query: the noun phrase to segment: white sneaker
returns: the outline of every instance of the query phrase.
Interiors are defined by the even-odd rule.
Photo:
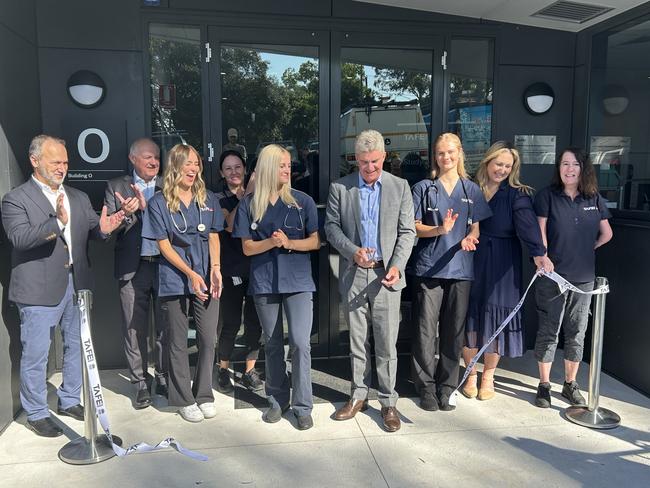
[[[217,414],[217,409],[213,402],[207,402],[199,405],[198,406],[203,415],[203,417],[207,419],[215,417]]]
[[[182,407],[177,411],[183,419],[189,422],[195,423],[200,422],[205,418],[201,408],[199,408],[196,403],[188,406]]]

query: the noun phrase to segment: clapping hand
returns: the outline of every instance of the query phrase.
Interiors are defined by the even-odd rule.
[[[285,233],[280,229],[279,229],[272,233],[272,239],[275,247],[281,248],[282,247],[286,249],[290,249],[290,241]]]
[[[102,210],[99,221],[100,230],[103,234],[107,235],[111,233],[119,227],[125,216],[125,214],[123,210],[116,212],[109,216],[108,216],[107,212],[107,208],[104,204]]]
[[[68,214],[65,208],[64,201],[65,196],[61,192],[56,199],[56,216],[59,221],[65,226],[67,225],[68,221]]]

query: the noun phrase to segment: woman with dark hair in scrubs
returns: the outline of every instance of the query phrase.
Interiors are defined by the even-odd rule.
[[[221,298],[221,314],[218,331],[218,352],[219,368],[217,388],[221,393],[227,393],[233,390],[230,378],[229,367],[237,334],[242,324],[242,307],[243,313],[244,337],[247,348],[244,373],[240,383],[250,390],[255,391],[262,389],[264,385],[255,367],[260,348],[261,328],[252,297],[246,295],[249,283],[250,258],[243,254],[241,240],[232,236],[233,225],[239,204],[242,198],[254,191],[254,175],[245,187],[246,167],[241,152],[233,150],[227,150],[220,155],[220,170],[227,188],[216,194],[225,220],[225,229],[220,233],[221,247],[221,270],[224,288]]]
[[[255,172],[254,194],[245,196],[239,203],[232,236],[242,238],[243,253],[252,257],[248,293],[253,296],[265,339],[266,392],[271,407],[262,415],[264,422],[276,423],[291,406],[296,417],[298,429],[305,430],[314,426],[311,415],[313,404],[311,378],[311,362],[310,343],[313,315],[313,293],[316,287],[312,278],[310,251],[319,249],[318,221],[315,201],[306,194],[290,188],[291,164],[290,153],[280,145],[270,144],[260,152]],[[287,373],[284,351],[283,310],[287,320],[292,363],[291,388]]]
[[[518,151],[508,142],[498,141],[488,149],[478,168],[475,179],[489,204],[493,216],[480,223],[481,238],[474,257],[474,271],[475,279],[472,284],[465,334],[464,360],[467,365],[519,302],[522,292],[522,254],[520,240],[525,244],[537,267],[552,272],[553,266],[547,256],[531,198],[532,189],[519,181],[520,160]],[[494,373],[501,356],[520,357],[524,352],[522,316],[520,311],[485,352],[481,385],[477,389],[477,374],[475,365],[461,391],[467,397],[488,400],[494,397]]]
[[[578,148],[568,148],[561,152],[556,162],[552,184],[539,192],[536,196],[534,206],[547,252],[558,274],[583,291],[593,291],[595,276],[595,250],[612,239],[613,233],[608,220],[611,216],[605,199],[599,195],[595,171],[585,152]],[[535,356],[538,362],[540,380],[534,405],[547,409],[551,404],[550,372],[557,345],[560,328],[564,331],[564,363],[565,379],[561,394],[571,405],[584,406],[586,402],[580,391],[576,378],[579,365],[582,359],[591,296],[568,290],[561,293],[555,281],[541,276],[536,283],[536,299],[538,314],[538,329],[535,346]]]
[[[188,422],[198,422],[216,416],[212,384],[219,302],[222,286],[222,279],[220,271],[220,244],[218,232],[223,229],[223,216],[216,196],[206,189],[202,176],[202,163],[199,154],[191,145],[178,144],[171,149],[168,155],[163,180],[163,190],[151,197],[143,222],[142,237],[157,240],[162,256],[159,265],[158,294],[160,298],[163,316],[168,325],[169,378],[168,383],[169,405],[179,407],[178,413]],[[194,318],[198,356],[195,372],[191,376],[187,346],[189,316]]]
[[[416,327],[413,345],[413,366],[415,387],[420,396],[420,406],[425,410],[452,410],[456,407],[449,402],[451,394],[458,385],[459,365],[464,339],[465,322],[473,273],[473,255],[479,238],[479,222],[489,217],[491,212],[479,187],[467,178],[464,163],[464,155],[460,139],[454,133],[444,133],[437,138],[434,145],[434,157],[431,178],[418,182],[412,189],[416,231],[418,239],[407,272],[413,275],[413,311]]]

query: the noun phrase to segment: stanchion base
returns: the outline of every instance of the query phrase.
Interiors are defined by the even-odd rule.
[[[566,418],[572,422],[585,427],[597,429],[611,429],[619,426],[621,419],[619,415],[612,411],[601,407],[597,407],[592,412],[586,407],[577,407],[573,406],[568,408],[564,411]]]
[[[84,437],[80,437],[71,441],[61,448],[58,454],[59,458],[65,463],[77,465],[82,465],[98,463],[106,460],[112,458],[115,454],[109,441],[106,435],[102,434],[96,436],[94,444]],[[118,436],[112,435],[113,441],[118,446],[122,446],[122,441]]]

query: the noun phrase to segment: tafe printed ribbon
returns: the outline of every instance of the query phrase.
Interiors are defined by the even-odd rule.
[[[499,326],[488,340],[466,366],[466,369],[462,379],[450,397],[449,404],[456,406],[458,391],[464,383],[477,362],[490,345],[499,335],[511,321],[520,309],[532,285],[539,276],[545,276],[555,282],[558,286],[561,295],[568,290],[581,294],[591,295],[604,294],[609,293],[609,285],[604,285],[591,291],[584,291],[578,288],[562,277],[555,272],[547,272],[540,269],[533,276],[520,300],[503,322]]]
[[[207,456],[197,452],[192,451],[183,447],[178,441],[171,437],[166,438],[154,446],[141,442],[133,445],[125,449],[117,445],[113,442],[113,438],[110,432],[110,426],[99,375],[99,369],[97,364],[88,322],[89,311],[86,302],[82,299],[79,305],[80,319],[80,332],[82,344],[82,348],[89,381],[89,385],[97,416],[99,420],[100,424],[112,446],[113,450],[117,456],[122,457],[138,452],[148,452],[160,450],[171,447],[180,453],[196,460],[204,461],[208,460]]]

